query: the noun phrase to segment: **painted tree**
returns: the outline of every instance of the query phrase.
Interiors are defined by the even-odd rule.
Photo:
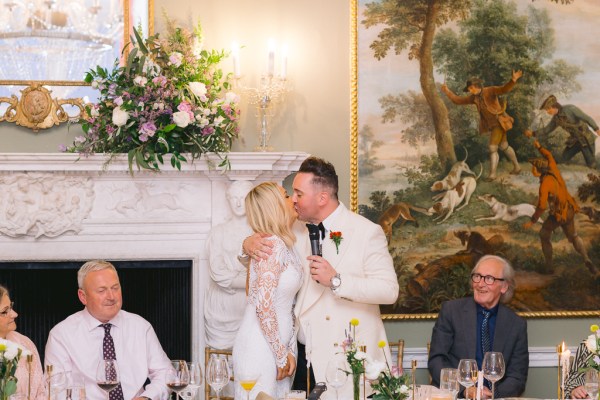
[[[438,155],[443,165],[448,169],[456,160],[447,109],[436,87],[434,79],[434,68],[432,54],[432,47],[437,29],[451,21],[459,21],[467,18],[472,4],[470,0],[381,0],[366,4],[365,17],[361,22],[367,29],[383,23],[384,27],[370,46],[376,59],[381,61],[391,49],[397,54],[401,54],[404,50],[408,50],[408,59],[419,61],[420,79],[420,87],[431,110],[435,133],[435,138]],[[566,4],[574,0],[546,0]]]

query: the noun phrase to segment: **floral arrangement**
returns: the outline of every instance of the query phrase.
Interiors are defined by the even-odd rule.
[[[367,364],[366,372],[366,376],[370,381],[374,394],[372,398],[375,400],[403,400],[407,398],[409,394],[409,376],[403,374],[401,366],[391,368],[384,350],[386,345],[385,341],[380,341],[377,346],[382,349],[385,359],[385,364],[375,361]]]
[[[349,367],[349,371],[345,371],[347,375],[352,375],[353,381],[353,390],[354,400],[360,400],[360,381],[362,373],[369,380],[373,393],[372,398],[376,400],[403,400],[407,398],[409,393],[408,383],[410,377],[403,375],[401,368],[390,368],[384,349],[386,345],[385,341],[379,341],[378,346],[382,349],[385,359],[385,363],[376,360],[372,360],[366,353],[366,348],[358,343],[356,339],[356,328],[359,324],[359,319],[353,318],[350,322],[348,331],[346,331],[346,337],[342,343],[342,347]]]
[[[219,62],[228,55],[223,51],[210,51],[202,49],[202,36],[199,24],[192,32],[174,25],[166,16],[167,36],[161,39],[158,34],[143,40],[140,33],[135,29],[125,65],[115,64],[111,72],[99,66],[87,73],[85,80],[100,92],[98,104],[86,105],[86,115],[82,123],[84,135],[76,137],[73,144],[62,150],[81,154],[106,153],[110,155],[109,162],[115,154],[127,153],[130,171],[134,162],[138,168],[158,170],[164,155],[171,154],[170,164],[180,170],[182,161],[187,162],[185,152],[195,159],[208,152],[215,152],[222,160],[219,166],[230,167],[227,155],[234,139],[238,136],[239,96],[231,91],[230,76],[225,76],[218,66]]]
[[[17,391],[17,379],[15,376],[17,366],[21,356],[25,356],[31,353],[27,350],[8,340],[0,339],[0,400],[6,400]]]
[[[329,237],[330,235],[330,238],[334,243],[336,247],[336,253],[339,254],[339,247],[343,239],[342,234],[342,232],[338,231],[331,231]]]

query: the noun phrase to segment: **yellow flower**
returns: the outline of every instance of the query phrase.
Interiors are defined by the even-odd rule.
[[[590,328],[591,332],[595,332],[594,333],[599,330],[599,326],[595,324],[592,324]]]
[[[0,351],[5,351],[7,347],[6,346],[5,344],[0,344]]]
[[[386,342],[382,340],[378,342],[378,347],[380,348],[384,348],[386,346]]]
[[[359,324],[359,320],[355,318],[353,318],[350,320],[350,324],[353,326],[358,326]]]

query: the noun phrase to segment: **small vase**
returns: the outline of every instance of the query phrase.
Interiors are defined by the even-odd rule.
[[[360,400],[361,398],[361,382],[362,374],[354,374],[352,375],[353,389],[353,400]]]

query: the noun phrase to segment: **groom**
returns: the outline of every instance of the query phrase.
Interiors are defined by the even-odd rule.
[[[304,224],[295,224],[297,240],[295,247],[298,253],[306,258],[303,285],[298,295],[295,312],[299,322],[298,340],[300,344],[298,366],[294,387],[306,386],[306,375],[302,376],[301,366],[306,366],[308,357],[316,381],[325,381],[326,365],[335,353],[334,343],[341,344],[351,319],[355,318],[360,321],[356,329],[356,338],[367,347],[367,353],[374,359],[383,360],[383,354],[376,344],[382,340],[387,341],[379,309],[379,304],[393,304],[398,296],[399,288],[393,262],[388,250],[386,238],[380,226],[349,210],[338,200],[338,177],[332,164],[316,157],[310,157],[303,162],[293,182],[293,199],[299,220],[316,225],[322,223],[326,233],[321,243],[323,256],[311,255],[308,231]],[[263,240],[256,234],[244,241],[244,252],[257,259],[266,257],[270,252],[269,241]],[[352,387],[350,380],[340,392],[340,398],[350,398]],[[338,247],[330,236],[332,232],[341,232],[341,240]],[[303,346],[307,357],[303,359]]]

